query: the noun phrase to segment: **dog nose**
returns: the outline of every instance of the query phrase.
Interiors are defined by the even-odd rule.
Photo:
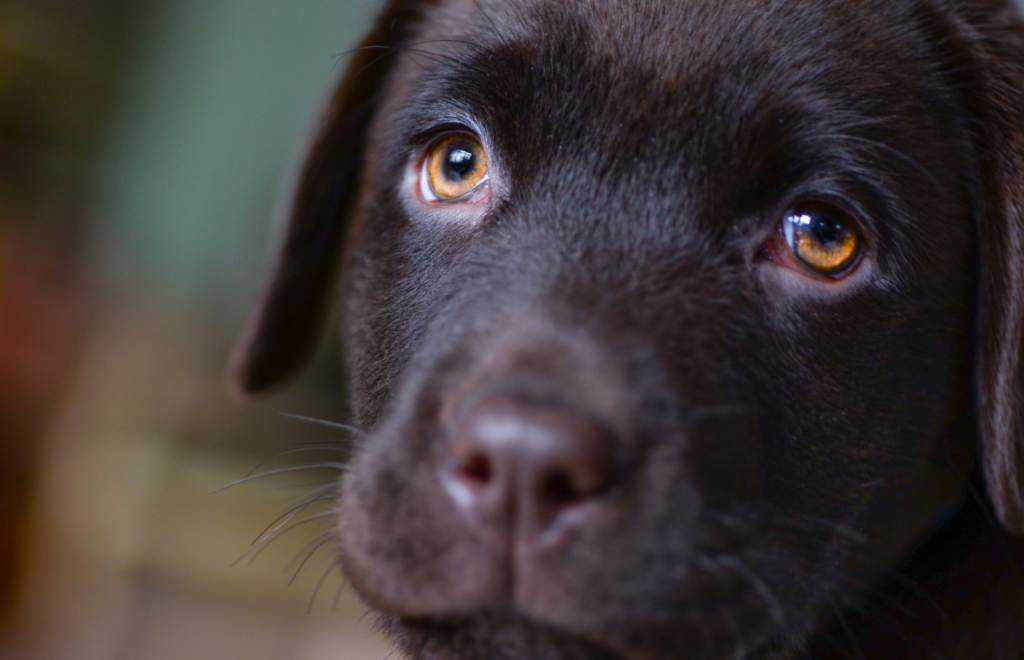
[[[459,420],[453,440],[449,490],[459,505],[472,509],[486,523],[515,534],[523,541],[544,531],[561,513],[593,500],[609,489],[612,473],[611,442],[602,426],[586,417],[561,408],[540,406],[507,399],[489,399],[475,405]]]

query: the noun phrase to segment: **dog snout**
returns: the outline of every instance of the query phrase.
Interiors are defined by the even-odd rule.
[[[612,444],[605,428],[595,420],[565,408],[493,397],[475,404],[458,420],[452,441],[449,465],[443,476],[447,490],[459,507],[467,511],[481,524],[520,543],[530,541],[552,526],[561,515],[570,512],[580,513],[599,500],[609,489],[613,480]]]

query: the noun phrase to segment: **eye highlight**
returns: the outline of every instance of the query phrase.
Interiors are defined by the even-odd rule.
[[[786,213],[781,222],[781,229],[785,242],[799,262],[820,274],[832,277],[840,276],[854,264],[859,256],[862,240],[853,221],[838,209],[822,203],[813,202],[799,205]]]
[[[488,158],[482,145],[477,138],[466,134],[454,134],[443,138],[434,143],[428,150],[422,167],[420,187],[421,193],[426,200],[444,202],[461,200],[481,188],[487,182],[488,168]],[[464,201],[477,201],[470,197]]]

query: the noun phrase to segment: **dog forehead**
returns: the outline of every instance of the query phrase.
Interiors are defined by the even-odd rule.
[[[416,37],[407,45],[393,74],[388,104],[392,111],[403,107],[410,122],[421,118],[427,126],[441,115],[479,119],[485,128],[503,132],[500,138],[523,154],[544,153],[582,167],[595,153],[615,154],[618,163],[638,162],[631,175],[646,177],[643,161],[655,168],[684,156],[697,163],[750,162],[743,148],[757,155],[784,150],[797,151],[792,134],[810,135],[818,126],[834,130],[866,119],[896,126],[897,133],[932,123],[938,99],[945,93],[940,67],[906,3],[844,2],[840,0],[730,0],[669,2],[664,0],[447,0],[426,10]],[[790,121],[782,130],[765,126]]]
[[[590,58],[625,74],[647,69],[659,70],[670,84],[693,72],[746,61],[764,70],[776,65],[804,66],[811,61],[856,53],[882,65],[893,65],[880,56],[887,50],[899,51],[907,24],[913,21],[910,3],[900,0],[888,2],[827,0],[604,0],[442,0],[424,9],[418,49],[424,52],[443,50],[448,45],[485,49],[519,43],[536,54],[551,54],[548,47],[571,43],[577,50],[558,53],[562,59]]]
[[[395,50],[383,96],[369,134],[366,170],[375,174],[366,181],[391,182],[429,135],[459,124],[484,134],[498,180],[519,208],[576,219],[588,214],[635,218],[621,227],[639,240],[642,221],[673,217],[672,230],[687,238],[697,225],[721,239],[757,222],[762,213],[780,212],[797,186],[826,188],[836,195],[859,194],[875,215],[891,218],[904,190],[931,190],[938,179],[946,192],[957,189],[954,168],[940,154],[963,147],[960,102],[946,74],[949,64],[909,1],[848,3],[841,0],[717,0],[713,2],[650,0],[444,0],[423,4],[415,24]],[[900,213],[901,231],[926,231],[929,214]],[[929,173],[907,162],[937,163]]]

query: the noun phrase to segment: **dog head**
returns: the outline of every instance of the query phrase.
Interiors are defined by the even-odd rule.
[[[339,542],[347,575],[412,655],[442,658],[727,658],[743,653],[790,657],[833,606],[907,551],[946,509],[980,450],[993,506],[1007,530],[1024,533],[1024,218],[1024,40],[1009,7],[997,2],[902,0],[877,3],[623,0],[392,0],[349,66],[302,173],[270,284],[236,360],[236,383],[248,394],[274,386],[299,370],[315,348],[341,269],[344,333],[355,421],[368,431],[343,482]]]

